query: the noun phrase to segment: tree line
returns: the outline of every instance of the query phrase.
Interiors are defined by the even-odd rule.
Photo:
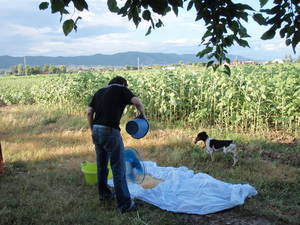
[[[28,75],[47,74],[51,74],[66,73],[67,71],[67,69],[65,65],[61,65],[57,66],[46,64],[42,67],[43,66],[33,66],[27,65],[19,64],[10,68],[10,70],[9,74],[12,75],[16,75],[21,76]]]

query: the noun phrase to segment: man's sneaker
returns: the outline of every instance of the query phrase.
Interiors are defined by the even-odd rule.
[[[131,203],[129,207],[127,208],[125,208],[121,209],[121,213],[131,212],[132,211],[136,211],[138,209],[137,206],[133,200],[131,200]]]

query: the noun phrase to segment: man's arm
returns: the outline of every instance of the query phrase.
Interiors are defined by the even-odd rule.
[[[93,119],[94,115],[94,111],[92,107],[88,107],[87,114],[87,119],[90,130],[92,131]]]
[[[131,100],[131,102],[134,106],[135,104],[135,106],[140,113],[143,118],[146,118],[144,107],[144,106],[140,99],[136,97],[132,97]]]

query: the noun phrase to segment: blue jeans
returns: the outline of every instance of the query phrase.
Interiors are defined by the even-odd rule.
[[[98,185],[99,197],[106,195],[111,194],[110,190],[107,185],[108,167],[108,160],[110,163],[113,175],[113,180],[116,196],[118,207],[121,209],[130,207],[131,201],[130,194],[128,189],[125,170],[124,151],[124,147],[121,135],[119,130],[107,126],[101,125],[93,125],[93,130],[92,134],[93,142],[95,146],[98,177]]]

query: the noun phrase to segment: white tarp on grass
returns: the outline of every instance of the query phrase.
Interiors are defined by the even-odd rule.
[[[186,167],[181,167],[177,168],[171,167],[158,167],[155,162],[145,161],[144,164],[148,175],[165,181],[150,189],[145,189],[138,184],[128,183],[129,190],[132,197],[145,201],[167,211],[203,215],[213,213],[244,204],[246,198],[258,194],[255,188],[248,184],[232,184],[220,181],[204,173],[195,173]],[[110,180],[108,184],[113,185],[111,180]]]

